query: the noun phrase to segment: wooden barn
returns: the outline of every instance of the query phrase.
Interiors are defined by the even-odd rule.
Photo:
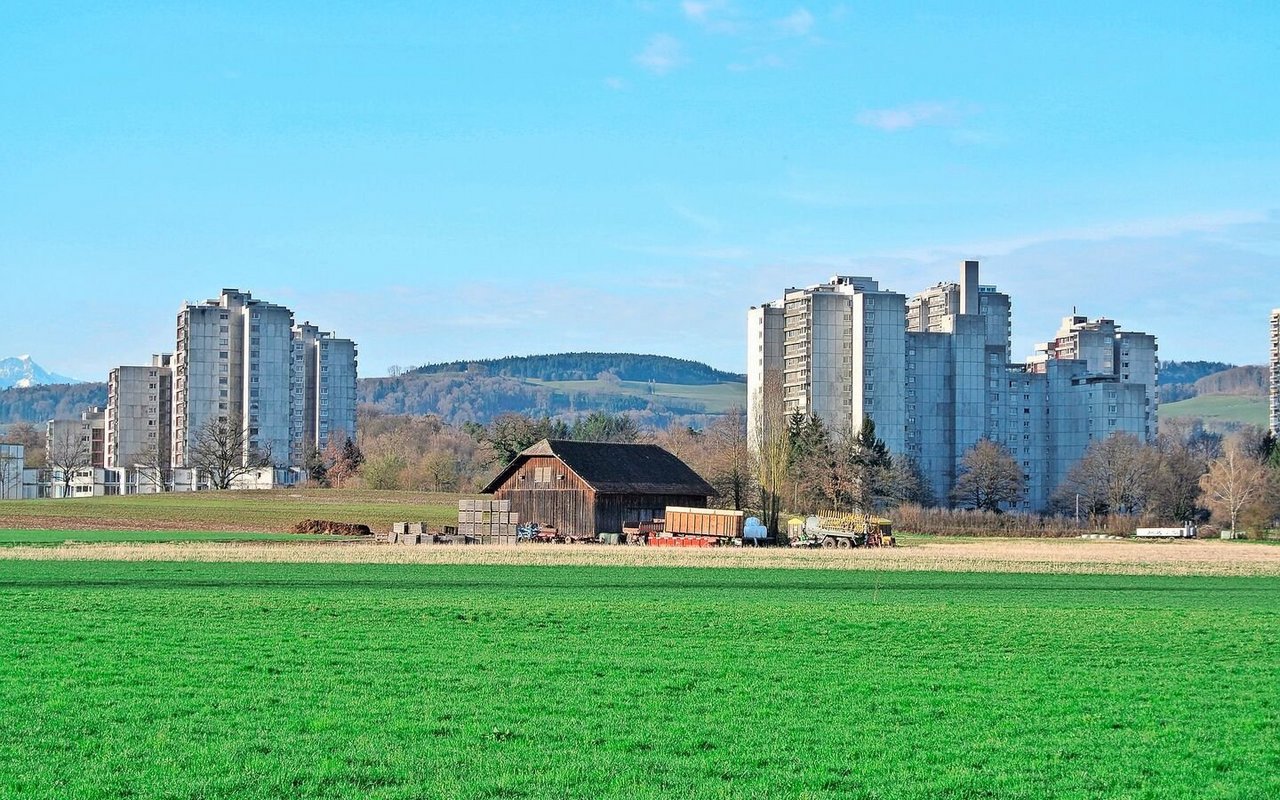
[[[657,445],[544,440],[525,450],[484,488],[484,493],[492,493],[497,500],[511,500],[510,511],[518,513],[520,521],[555,526],[563,535],[584,536],[621,531],[625,522],[649,521],[662,516],[667,506],[706,507],[708,498],[720,495],[680,459]]]

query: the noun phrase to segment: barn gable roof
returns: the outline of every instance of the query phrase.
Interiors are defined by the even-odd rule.
[[[533,456],[555,456],[597,493],[620,494],[687,495],[718,497],[719,493],[679,458],[658,445],[588,442],[544,439],[522,452],[482,490],[485,494],[495,492]]]

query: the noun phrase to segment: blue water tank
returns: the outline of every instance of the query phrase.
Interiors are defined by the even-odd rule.
[[[743,535],[745,539],[764,539],[768,538],[768,530],[757,517],[750,517],[745,520],[744,527],[744,533]]]

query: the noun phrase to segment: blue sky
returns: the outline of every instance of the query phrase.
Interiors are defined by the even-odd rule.
[[[88,380],[172,346],[173,318],[182,300],[202,300],[228,285],[250,290],[360,343],[363,374],[432,361],[582,349],[657,352],[743,369],[745,308],[834,274],[868,274],[907,294],[955,276],[959,259],[982,258],[985,279],[1014,295],[1015,350],[1024,355],[1074,309],[1160,335],[1163,357],[1261,363],[1266,357],[1268,311],[1280,303],[1280,12],[1274,3],[753,3],[741,0],[588,3],[67,3],[0,6],[0,276],[0,356],[30,353],[47,367]]]

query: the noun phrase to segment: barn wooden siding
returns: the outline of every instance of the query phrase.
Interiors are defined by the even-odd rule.
[[[568,536],[586,536],[594,533],[594,490],[583,482],[557,458],[550,456],[535,456],[530,458],[494,492],[496,499],[511,500],[511,511],[518,513],[521,521],[552,525]],[[536,482],[538,471],[549,469],[551,481],[542,483]]]
[[[621,532],[624,522],[645,521],[661,515],[666,506],[706,507],[707,497],[695,495],[599,494],[584,482],[558,458],[551,456],[531,456],[493,492],[496,499],[511,501],[511,511],[518,514],[521,522],[535,522],[556,527],[562,533],[571,536],[591,536],[603,532]],[[538,481],[540,475],[551,480]]]

